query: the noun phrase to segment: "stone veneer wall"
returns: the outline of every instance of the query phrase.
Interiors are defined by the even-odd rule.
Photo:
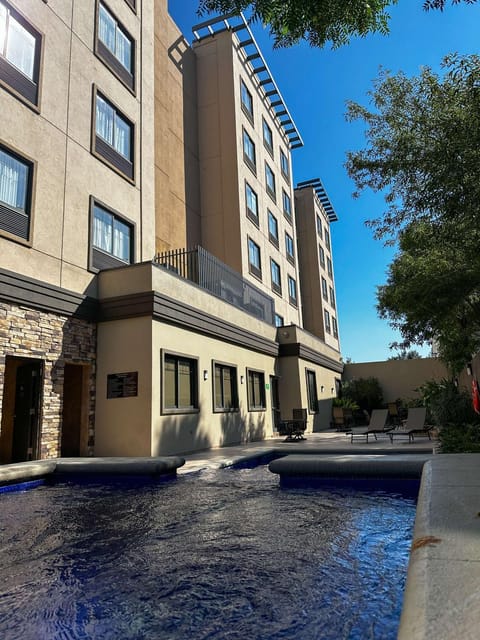
[[[0,302],[0,417],[2,408],[6,356],[13,356],[40,359],[44,361],[44,372],[40,427],[41,438],[40,445],[41,459],[60,456],[61,424],[63,393],[64,371],[65,363],[86,364],[90,365],[89,399],[88,452],[93,456],[94,434],[96,341],[96,324],[82,320]]]

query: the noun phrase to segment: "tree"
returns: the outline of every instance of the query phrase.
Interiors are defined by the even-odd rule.
[[[399,350],[397,354],[388,358],[388,360],[392,360],[396,361],[401,360],[407,360],[421,358],[421,356],[419,352],[413,349],[408,350],[404,347]]]
[[[480,154],[480,58],[476,55],[461,57],[453,54],[443,60],[444,76],[439,76],[426,67],[418,77],[408,78],[401,73],[394,76],[383,70],[371,93],[375,112],[351,102],[348,108],[349,119],[363,119],[367,126],[367,149],[348,154],[346,166],[359,191],[367,187],[385,194],[386,209],[381,217],[369,222],[378,237],[399,241],[399,251],[389,268],[386,284],[378,288],[378,313],[402,333],[402,348],[436,339],[440,354],[452,371],[458,371],[480,347]]]
[[[445,58],[441,64],[445,72],[441,77],[426,66],[418,77],[408,78],[402,73],[393,75],[382,69],[371,94],[375,112],[351,101],[347,107],[347,120],[364,120],[366,127],[367,147],[360,151],[347,153],[346,169],[357,185],[356,196],[366,187],[385,194],[386,209],[381,217],[367,222],[374,229],[376,237],[395,237],[408,222],[422,220],[442,224],[445,220],[461,220],[478,223],[480,194],[480,56],[459,56],[454,54]]]
[[[311,46],[322,47],[330,41],[333,48],[346,44],[352,36],[365,36],[369,33],[378,32],[385,35],[389,33],[388,24],[390,16],[385,10],[388,6],[395,4],[398,0],[200,0],[198,14],[203,15],[212,11],[223,14],[238,13],[249,10],[254,21],[258,20],[269,27],[276,46],[290,46],[305,38]],[[434,9],[443,10],[447,0],[427,0],[423,4],[425,10]],[[473,4],[477,0],[451,0],[452,5],[462,2]]]

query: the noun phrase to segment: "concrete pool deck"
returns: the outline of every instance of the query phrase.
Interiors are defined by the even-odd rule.
[[[333,476],[340,469],[347,473],[360,472],[362,467],[423,468],[414,532],[398,638],[404,640],[476,640],[480,634],[480,454],[434,455],[435,443],[423,437],[412,444],[396,441],[392,446],[388,439],[361,444],[351,444],[344,434],[325,432],[306,435],[308,440],[290,443],[275,439],[167,458],[79,459],[48,460],[0,466],[0,483],[41,477],[60,470],[99,472],[100,468],[110,472],[137,473],[144,469],[146,473],[176,473],[180,477],[184,474],[223,468],[235,463],[275,453],[296,458],[303,456],[312,465],[321,467]]]

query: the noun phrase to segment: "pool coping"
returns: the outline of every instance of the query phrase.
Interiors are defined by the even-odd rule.
[[[292,456],[282,447],[262,446],[249,453],[230,455],[225,451],[215,455],[208,465],[186,467],[184,458],[176,456],[157,458],[88,458],[54,459],[0,466],[0,485],[40,478],[57,473],[111,473],[160,475],[201,471],[207,468],[221,468],[271,455],[282,455],[293,459],[303,457],[312,474],[333,476],[339,473],[343,475],[365,474],[377,477],[388,469],[388,475],[398,475],[402,468],[411,469],[404,477],[421,474],[421,484],[418,498],[414,530],[398,636],[398,640],[450,640],[455,637],[464,640],[477,640],[480,623],[480,454],[446,454],[408,453],[377,450],[368,452],[339,450],[302,452],[299,448]]]

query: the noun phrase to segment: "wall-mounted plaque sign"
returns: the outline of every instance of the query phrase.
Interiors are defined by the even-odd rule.
[[[107,379],[107,399],[116,398],[134,397],[138,395],[138,372],[128,372],[124,373],[108,374]]]

